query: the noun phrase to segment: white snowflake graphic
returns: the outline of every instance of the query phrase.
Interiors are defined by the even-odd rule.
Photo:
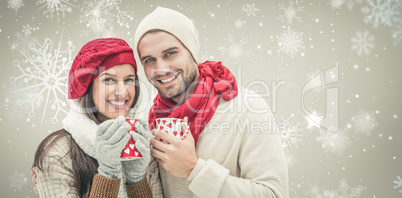
[[[397,1],[381,0],[367,0],[367,5],[361,8],[361,12],[366,15],[364,19],[365,23],[370,23],[376,28],[380,26],[380,25],[391,26],[393,25],[392,22],[396,16],[397,15],[401,12],[402,4],[402,3]]]
[[[346,5],[349,11],[352,11],[355,5],[355,4],[359,4],[363,2],[363,0],[347,0]]]
[[[393,27],[392,28],[392,37],[394,41],[394,45],[402,45],[402,13],[397,17],[395,18]]]
[[[129,21],[132,21],[133,19],[132,15],[129,12],[120,10],[119,4],[122,2],[119,0],[112,1],[100,0],[88,0],[83,2],[85,6],[81,7],[80,23],[84,23],[91,33],[95,33],[99,36],[112,36],[116,33],[113,31],[114,23],[124,27],[129,28]],[[84,32],[85,34],[89,34],[89,32]]]
[[[303,12],[303,8],[305,7],[299,6],[296,8],[293,7],[294,2],[290,0],[288,8],[284,6],[286,5],[280,4],[279,7],[282,10],[284,10],[284,15],[280,15],[278,19],[282,21],[283,23],[286,19],[287,24],[291,25],[293,21],[294,20],[295,20],[300,23],[301,21],[302,23],[301,17],[297,16],[298,12]]]
[[[359,198],[363,190],[363,186],[359,186],[351,188],[345,179],[342,179],[340,182],[338,189],[339,190],[331,191],[324,191],[324,196],[322,197],[329,198]]]
[[[43,4],[43,6],[39,8],[42,9],[46,9],[41,13],[52,20],[54,19],[54,14],[58,15],[57,16],[58,18],[61,14],[62,17],[66,17],[66,12],[70,13],[72,12],[72,8],[76,6],[74,5],[67,0],[39,0],[35,3],[38,5]],[[75,2],[77,1],[75,0],[74,0]]]
[[[61,50],[63,46],[61,40],[57,43],[53,43],[51,39],[45,38],[43,45],[37,42],[29,44],[29,50],[25,51],[19,50],[26,59],[22,61],[14,60],[13,65],[18,68],[23,73],[16,77],[10,77],[10,83],[22,82],[26,85],[22,87],[11,92],[11,93],[15,94],[19,93],[24,94],[29,94],[29,97],[22,97],[15,103],[20,106],[28,104],[31,108],[29,112],[29,117],[35,117],[35,107],[43,106],[42,113],[43,111],[42,124],[49,105],[51,109],[55,112],[51,120],[52,123],[57,123],[59,113],[63,112],[67,113],[65,109],[67,105],[65,101],[66,97],[65,90],[67,86],[67,80],[69,71],[74,57],[72,55],[74,48],[71,41],[69,41],[65,50]]]
[[[352,50],[358,51],[357,52],[358,55],[366,54],[366,55],[370,54],[370,50],[375,48],[375,44],[373,43],[375,39],[375,37],[371,35],[370,34],[367,30],[363,32],[358,31],[356,34],[356,37],[354,37],[351,39],[352,43]]]
[[[393,187],[395,189],[401,187],[402,187],[402,181],[400,177],[401,176],[397,176],[398,180],[394,180],[394,183],[397,185]],[[402,193],[402,189],[400,189],[399,192]]]
[[[303,34],[302,32],[298,32],[293,30],[289,27],[279,36],[277,36],[278,42],[279,51],[291,56],[293,58],[296,53],[301,52],[304,50],[303,37],[302,39]]]
[[[320,142],[323,149],[327,149],[327,147],[335,147],[335,143],[334,142],[336,138],[336,133],[329,130],[324,130],[320,129],[320,135],[316,137],[316,141]]]
[[[256,8],[254,3],[252,4],[247,4],[243,5],[242,10],[247,13],[247,16],[256,16],[256,12],[261,10],[257,8]]]
[[[24,185],[26,185],[28,180],[24,173],[19,173],[16,171],[14,171],[12,175],[8,177],[10,183],[10,187],[16,189],[21,190]]]
[[[331,143],[332,144],[328,144],[324,150],[327,152],[333,153],[338,155],[342,155],[343,151],[351,144],[350,139],[348,135],[348,131],[343,129],[344,130],[339,130],[334,134],[334,138]]]
[[[24,4],[22,0],[7,0],[8,6],[6,7],[12,9],[16,11],[22,7],[23,5],[24,7]]]
[[[358,133],[368,135],[370,135],[373,130],[378,124],[375,117],[375,112],[373,111],[369,112],[369,111],[360,110],[356,116],[354,117],[352,117],[353,127],[355,128],[355,132]]]
[[[344,2],[343,0],[331,0],[330,3],[331,6],[333,10],[338,9],[340,9]]]
[[[244,21],[240,20],[242,19],[238,19],[234,22],[234,26],[238,29],[242,28],[244,24]]]
[[[24,35],[30,35],[32,32],[33,28],[29,26],[31,25],[28,24],[27,25],[23,25],[23,29],[22,32],[26,34]]]

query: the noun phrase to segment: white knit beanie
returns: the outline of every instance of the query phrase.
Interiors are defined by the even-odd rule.
[[[197,59],[197,55],[199,51],[200,47],[198,37],[198,32],[191,20],[183,14],[171,9],[166,8],[162,7],[157,7],[154,11],[146,16],[139,24],[135,33],[134,39],[135,41],[135,45],[138,57],[140,57],[138,46],[139,42],[146,33],[151,30],[157,29],[165,31],[173,35],[188,49],[196,63],[198,63]]]

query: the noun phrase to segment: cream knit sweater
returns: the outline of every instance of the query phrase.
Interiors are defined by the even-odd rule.
[[[69,150],[69,143],[67,138],[60,138],[54,145],[45,156],[43,163],[43,172],[36,168],[37,180],[37,186],[40,197],[79,197],[79,193],[78,189],[73,187],[74,178],[72,171],[72,161],[70,156],[66,155]],[[68,115],[63,121],[63,128],[67,130],[72,136],[80,148],[87,154],[96,159],[94,143],[97,124],[82,114],[74,110],[71,110]],[[154,197],[163,197],[159,176],[159,172],[156,160],[152,159],[148,169],[147,179]],[[119,197],[127,197],[123,172],[118,178],[122,178],[119,191]]]
[[[238,96],[229,101],[220,100],[216,111],[212,118],[204,130],[200,134],[196,148],[196,153],[199,159],[195,167],[187,179],[176,178],[160,167],[160,172],[163,186],[163,190],[165,197],[191,197],[210,198],[225,197],[229,198],[236,197],[243,197],[288,198],[288,168],[281,141],[280,134],[275,133],[269,129],[269,125],[273,121],[273,116],[265,100],[254,92],[240,88]]]

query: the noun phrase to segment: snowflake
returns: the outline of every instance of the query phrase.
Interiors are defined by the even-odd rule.
[[[119,4],[122,2],[119,0],[112,1],[100,0],[89,0],[84,2],[84,6],[81,8],[80,23],[84,23],[91,33],[95,33],[99,35],[100,34],[105,37],[114,35],[113,25],[117,23],[113,20],[116,19],[118,24],[125,27],[130,28],[129,24],[133,19],[131,12],[124,11],[120,10]],[[87,34],[89,32],[84,32]]]
[[[397,185],[393,187],[395,189],[401,187],[402,187],[402,181],[400,177],[401,176],[397,176],[398,180],[394,180],[394,183]],[[399,192],[402,193],[402,189],[400,189]]]
[[[282,143],[284,150],[288,152],[292,151],[297,148],[298,148],[298,143],[302,141],[300,137],[303,136],[299,133],[303,130],[299,126],[300,123],[295,121],[295,119],[293,116],[286,119],[283,119],[282,117],[281,121],[278,121],[277,124],[282,124],[285,126],[285,130],[281,134]]]
[[[24,173],[19,173],[16,171],[14,171],[13,175],[9,176],[8,178],[10,182],[10,187],[13,188],[20,190],[22,189],[22,186],[27,184],[27,180],[28,180]]]
[[[298,32],[293,30],[289,27],[279,36],[277,36],[279,49],[279,52],[283,52],[288,55],[289,55],[293,58],[295,53],[301,52],[304,48],[303,40],[302,38],[303,34],[302,32]]]
[[[24,35],[30,35],[32,32],[33,28],[29,26],[31,25],[27,24],[26,26],[24,25],[23,24],[23,28],[22,32],[26,34]]]
[[[14,60],[13,65],[18,68],[23,73],[16,77],[10,77],[10,82],[13,83],[21,81],[26,85],[10,93],[18,93],[25,94],[31,92],[29,97],[23,97],[15,102],[20,106],[27,104],[30,106],[29,117],[35,117],[35,107],[37,108],[42,105],[42,100],[44,100],[44,106],[41,111],[43,112],[42,123],[49,103],[51,108],[55,113],[51,120],[52,123],[57,123],[58,121],[57,117],[60,112],[65,112],[66,102],[63,101],[66,97],[65,91],[67,84],[68,73],[73,60],[72,53],[74,50],[74,46],[70,43],[65,51],[61,49],[62,45],[61,40],[55,47],[51,40],[45,37],[43,45],[42,45],[37,42],[29,44],[29,51],[25,51],[19,50],[26,59],[22,61]]]
[[[331,0],[330,3],[330,4],[333,10],[334,9],[335,10],[336,9],[340,9],[344,2],[342,1],[344,0]]]
[[[352,188],[350,187],[345,179],[342,179],[340,182],[338,190],[332,191],[324,191],[324,197],[327,198],[359,198],[363,190],[363,186],[359,186]]]
[[[237,19],[234,24],[234,26],[238,29],[242,28],[244,24],[244,22],[242,20],[238,19]]]
[[[247,13],[247,16],[256,16],[256,12],[261,10],[257,8],[256,8],[254,3],[250,5],[250,4],[243,5],[242,10]]]
[[[334,139],[332,140],[332,144],[328,144],[325,149],[325,152],[329,152],[341,155],[342,153],[351,143],[346,130],[338,130],[334,135]]]
[[[335,145],[334,141],[336,138],[336,133],[329,130],[320,130],[320,134],[317,138],[316,136],[316,141],[321,142],[321,146],[324,150],[325,149],[328,147],[335,147]]]
[[[364,21],[367,23],[372,23],[375,28],[380,27],[378,26],[382,24],[388,26],[392,26],[392,20],[396,17],[394,16],[399,14],[402,7],[402,3],[395,2],[387,0],[381,1],[383,0],[367,0],[367,6],[365,6],[361,8],[361,12],[366,15]]]
[[[352,43],[352,50],[356,50],[358,55],[362,55],[363,53],[367,55],[371,52],[369,51],[375,47],[375,44],[373,43],[375,39],[375,37],[370,35],[370,34],[367,30],[363,32],[360,32],[360,31],[356,33],[356,37],[354,37],[351,39]]]
[[[7,1],[8,5],[7,8],[10,8],[16,11],[22,7],[23,5],[24,7],[24,4],[22,0],[9,0]]]
[[[47,17],[50,17],[53,21],[54,17],[54,13],[55,11],[58,18],[61,13],[62,18],[66,16],[65,12],[71,13],[72,11],[72,7],[76,7],[74,5],[68,2],[70,0],[39,0],[35,3],[38,5],[41,4],[45,4],[39,9],[44,9],[42,8],[46,7],[46,10],[45,10],[41,13]],[[77,1],[75,0],[74,0],[75,2]]]
[[[350,12],[351,11],[352,11],[355,4],[360,3],[364,2],[362,1],[364,0],[347,0],[346,5]]]
[[[353,125],[356,129],[356,131],[355,132],[364,134],[369,135],[372,131],[378,124],[374,115],[375,115],[375,112],[373,111],[370,112],[366,111],[360,110],[358,114],[354,117],[352,117]]]
[[[402,45],[402,13],[397,17],[395,18],[393,27],[392,28],[392,37],[394,40],[394,45]]]
[[[292,1],[289,2],[290,6],[286,7],[282,4],[283,5],[279,5],[280,9],[284,10],[284,15],[280,15],[279,18],[282,22],[286,19],[287,23],[291,25],[293,21],[294,20],[295,20],[300,23],[301,22],[302,22],[301,18],[297,16],[298,11],[299,12],[303,12],[303,7],[299,6],[296,8],[293,7],[294,2]]]

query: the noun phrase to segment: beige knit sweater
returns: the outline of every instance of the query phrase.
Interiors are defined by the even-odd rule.
[[[160,170],[163,187],[164,196],[173,198],[180,197],[187,197],[212,198],[223,197],[227,198],[238,197],[245,197],[284,198],[288,198],[288,168],[280,137],[269,125],[274,123],[273,116],[263,98],[262,98],[254,92],[240,87],[238,96],[229,101],[220,100],[216,111],[206,127],[200,134],[196,148],[196,153],[199,158],[198,162],[188,178],[184,179],[178,178],[173,176],[161,167]]]
[[[37,180],[37,186],[40,197],[47,197],[51,198],[56,197],[79,197],[79,190],[73,186],[74,177],[72,171],[72,161],[70,156],[66,155],[69,150],[69,143],[67,138],[63,137],[58,140],[49,150],[44,158],[42,165],[43,165],[43,172],[36,168]],[[68,131],[81,149],[90,156],[96,159],[97,155],[95,152],[94,144],[97,125],[83,114],[79,113],[75,110],[71,110],[68,115],[63,121],[63,128]],[[152,191],[153,197],[163,197],[158,168],[156,160],[152,159],[147,171],[147,179]],[[122,170],[119,179],[121,177],[118,197],[127,197],[126,188],[126,181]]]

